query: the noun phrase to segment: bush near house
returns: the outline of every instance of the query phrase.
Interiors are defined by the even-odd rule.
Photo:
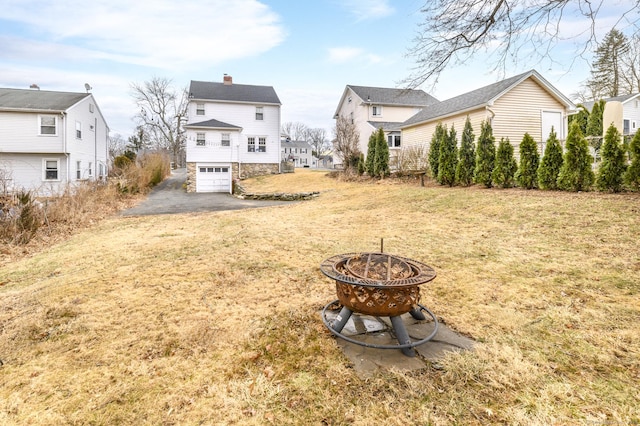
[[[615,126],[612,123],[608,128],[606,133],[602,150],[602,161],[599,167],[596,182],[597,188],[601,191],[620,192],[623,187],[623,177],[626,169],[625,158],[625,152],[621,143],[621,135]]]
[[[389,165],[389,149],[384,135],[384,131],[381,127],[376,133],[376,143],[374,163],[374,175],[380,178],[384,178],[390,174]]]
[[[640,131],[637,131],[634,136],[631,142],[629,147],[629,151],[631,159],[631,162],[624,175],[624,181],[627,186],[631,189],[635,191],[640,190]]]
[[[543,157],[537,171],[538,183],[540,188],[543,189],[553,190],[558,189],[558,176],[562,167],[563,161],[563,155],[562,148],[553,127],[547,140]]]
[[[501,138],[497,151],[494,168],[492,171],[491,178],[494,184],[503,188],[509,188],[515,185],[514,177],[517,170],[517,164],[514,155],[514,151],[513,147],[510,143],[508,138]]]
[[[429,160],[429,164],[432,175],[433,178],[437,180],[438,176],[439,168],[440,145],[443,141],[446,136],[446,129],[441,122],[436,125],[435,131],[432,137],[428,158]]]
[[[374,176],[374,165],[376,148],[377,144],[376,137],[376,132],[372,132],[369,138],[367,150],[365,166],[365,170],[368,175],[372,177]]]
[[[582,191],[591,189],[595,177],[592,169],[593,157],[589,154],[588,143],[581,131],[577,122],[573,122],[570,127],[566,142],[566,149],[563,159],[563,163],[558,176],[558,188],[573,191]]]
[[[438,171],[437,181],[442,185],[454,186],[455,182],[455,173],[457,165],[457,160],[458,156],[457,151],[457,140],[455,128],[452,126],[449,132],[445,130],[444,137],[439,146]]]
[[[491,176],[495,163],[495,141],[490,123],[483,121],[481,125],[481,132],[478,140],[476,152],[475,181],[477,184],[481,184],[488,188],[492,187],[492,181]]]
[[[475,152],[474,135],[472,126],[469,117],[467,117],[461,139],[461,144],[459,152],[459,160],[456,169],[456,182],[463,186],[469,186],[473,183],[475,163]]]
[[[536,141],[527,133],[526,132],[519,147],[520,159],[518,170],[515,177],[519,186],[526,189],[533,189],[538,187],[538,178],[537,173],[539,166],[539,156]]]

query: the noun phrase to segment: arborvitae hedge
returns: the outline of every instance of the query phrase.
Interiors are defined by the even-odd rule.
[[[381,127],[376,134],[376,143],[374,165],[374,175],[381,178],[388,176],[390,172],[389,167],[389,149],[385,138],[384,131]]]
[[[369,139],[368,143],[366,159],[365,170],[369,176],[374,177],[374,166],[376,146],[377,146],[376,132],[372,132]]]
[[[562,148],[554,130],[552,127],[549,137],[547,140],[544,154],[537,172],[538,180],[538,184],[541,189],[549,189],[553,190],[558,188],[557,182],[559,173],[563,163],[563,157]]]
[[[612,123],[608,128],[606,133],[602,150],[602,161],[600,164],[596,180],[596,186],[601,191],[621,192],[623,184],[623,176],[626,169],[625,158],[625,153],[622,146],[620,133]]]
[[[577,114],[570,115],[568,118],[568,124],[570,125],[573,121],[577,121],[583,134],[587,135],[587,127],[589,115],[589,111],[581,104],[576,104],[578,112]]]
[[[495,185],[499,185],[503,188],[511,188],[514,184],[514,177],[517,170],[517,164],[514,155],[514,151],[513,147],[510,143],[508,138],[501,138],[496,155],[495,164],[492,173],[492,181]]]
[[[440,145],[446,136],[446,128],[441,124],[443,123],[438,123],[433,134],[430,146],[428,157],[429,163],[433,178],[438,179],[439,158],[440,154]]]
[[[537,173],[539,165],[539,156],[537,144],[531,136],[526,132],[519,147],[520,159],[518,171],[516,173],[516,180],[519,186],[526,189],[533,189],[538,187],[538,178]]]
[[[360,153],[360,155],[357,167],[357,171],[359,175],[363,175],[365,171],[366,167],[364,154],[362,153]]]
[[[491,123],[483,121],[481,125],[481,132],[478,140],[476,153],[475,180],[476,183],[485,185],[488,188],[492,186],[491,174],[493,170],[495,162],[495,140],[492,133]]]
[[[603,113],[605,102],[604,100],[600,100],[595,102],[589,115],[588,116],[586,130],[586,136],[603,136]]]
[[[438,182],[442,185],[446,185],[453,186],[455,183],[455,174],[457,163],[458,154],[457,153],[457,141],[456,132],[452,124],[451,130],[448,132],[445,131],[445,137],[440,144],[440,153],[438,163]]]
[[[593,158],[589,153],[588,143],[581,131],[577,122],[573,122],[570,127],[566,142],[566,147],[562,166],[558,178],[558,187],[567,190],[576,191],[589,190],[593,183],[594,179],[594,174],[592,168]]]
[[[629,188],[636,191],[640,190],[640,131],[637,131],[634,136],[630,144],[629,148],[629,152],[631,156],[631,163],[624,175],[624,180],[625,184],[629,186]]]
[[[459,160],[456,169],[456,182],[461,185],[466,186],[470,186],[473,182],[475,163],[475,150],[474,137],[472,126],[469,117],[467,117],[461,139],[461,144],[459,152]]]

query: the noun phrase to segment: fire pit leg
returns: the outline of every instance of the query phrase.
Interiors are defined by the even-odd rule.
[[[353,311],[345,306],[343,306],[339,314],[336,316],[335,321],[331,326],[336,332],[340,333],[352,315]]]
[[[413,344],[408,334],[404,324],[402,320],[401,316],[390,316],[393,328],[397,339],[400,345],[408,345]],[[417,352],[411,347],[401,349],[404,355],[411,357],[415,357]]]
[[[426,320],[426,318],[425,316],[420,309],[414,307],[409,312],[414,319],[419,320]]]

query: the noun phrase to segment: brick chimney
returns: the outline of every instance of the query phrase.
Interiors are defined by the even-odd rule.
[[[232,85],[232,76],[225,74],[224,73],[223,81],[224,85]]]

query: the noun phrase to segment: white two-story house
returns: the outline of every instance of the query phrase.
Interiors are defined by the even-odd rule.
[[[0,88],[0,184],[3,189],[12,191],[29,190],[39,195],[55,195],[61,193],[66,187],[82,181],[100,179],[107,176],[107,156],[109,129],[103,116],[92,94],[23,89]]]
[[[438,103],[437,99],[422,90],[408,89],[385,88],[364,86],[346,85],[333,118],[344,117],[354,124],[359,136],[359,150],[366,155],[369,139],[372,133],[382,127],[390,150],[390,156],[394,157],[402,147],[401,132],[400,127],[408,119],[428,106]]]
[[[222,83],[197,81],[191,81],[189,90],[188,121],[184,127],[186,139],[187,192],[231,192],[233,180],[280,172],[280,137],[281,103],[273,87],[252,85],[234,84],[231,76],[225,75]]]

